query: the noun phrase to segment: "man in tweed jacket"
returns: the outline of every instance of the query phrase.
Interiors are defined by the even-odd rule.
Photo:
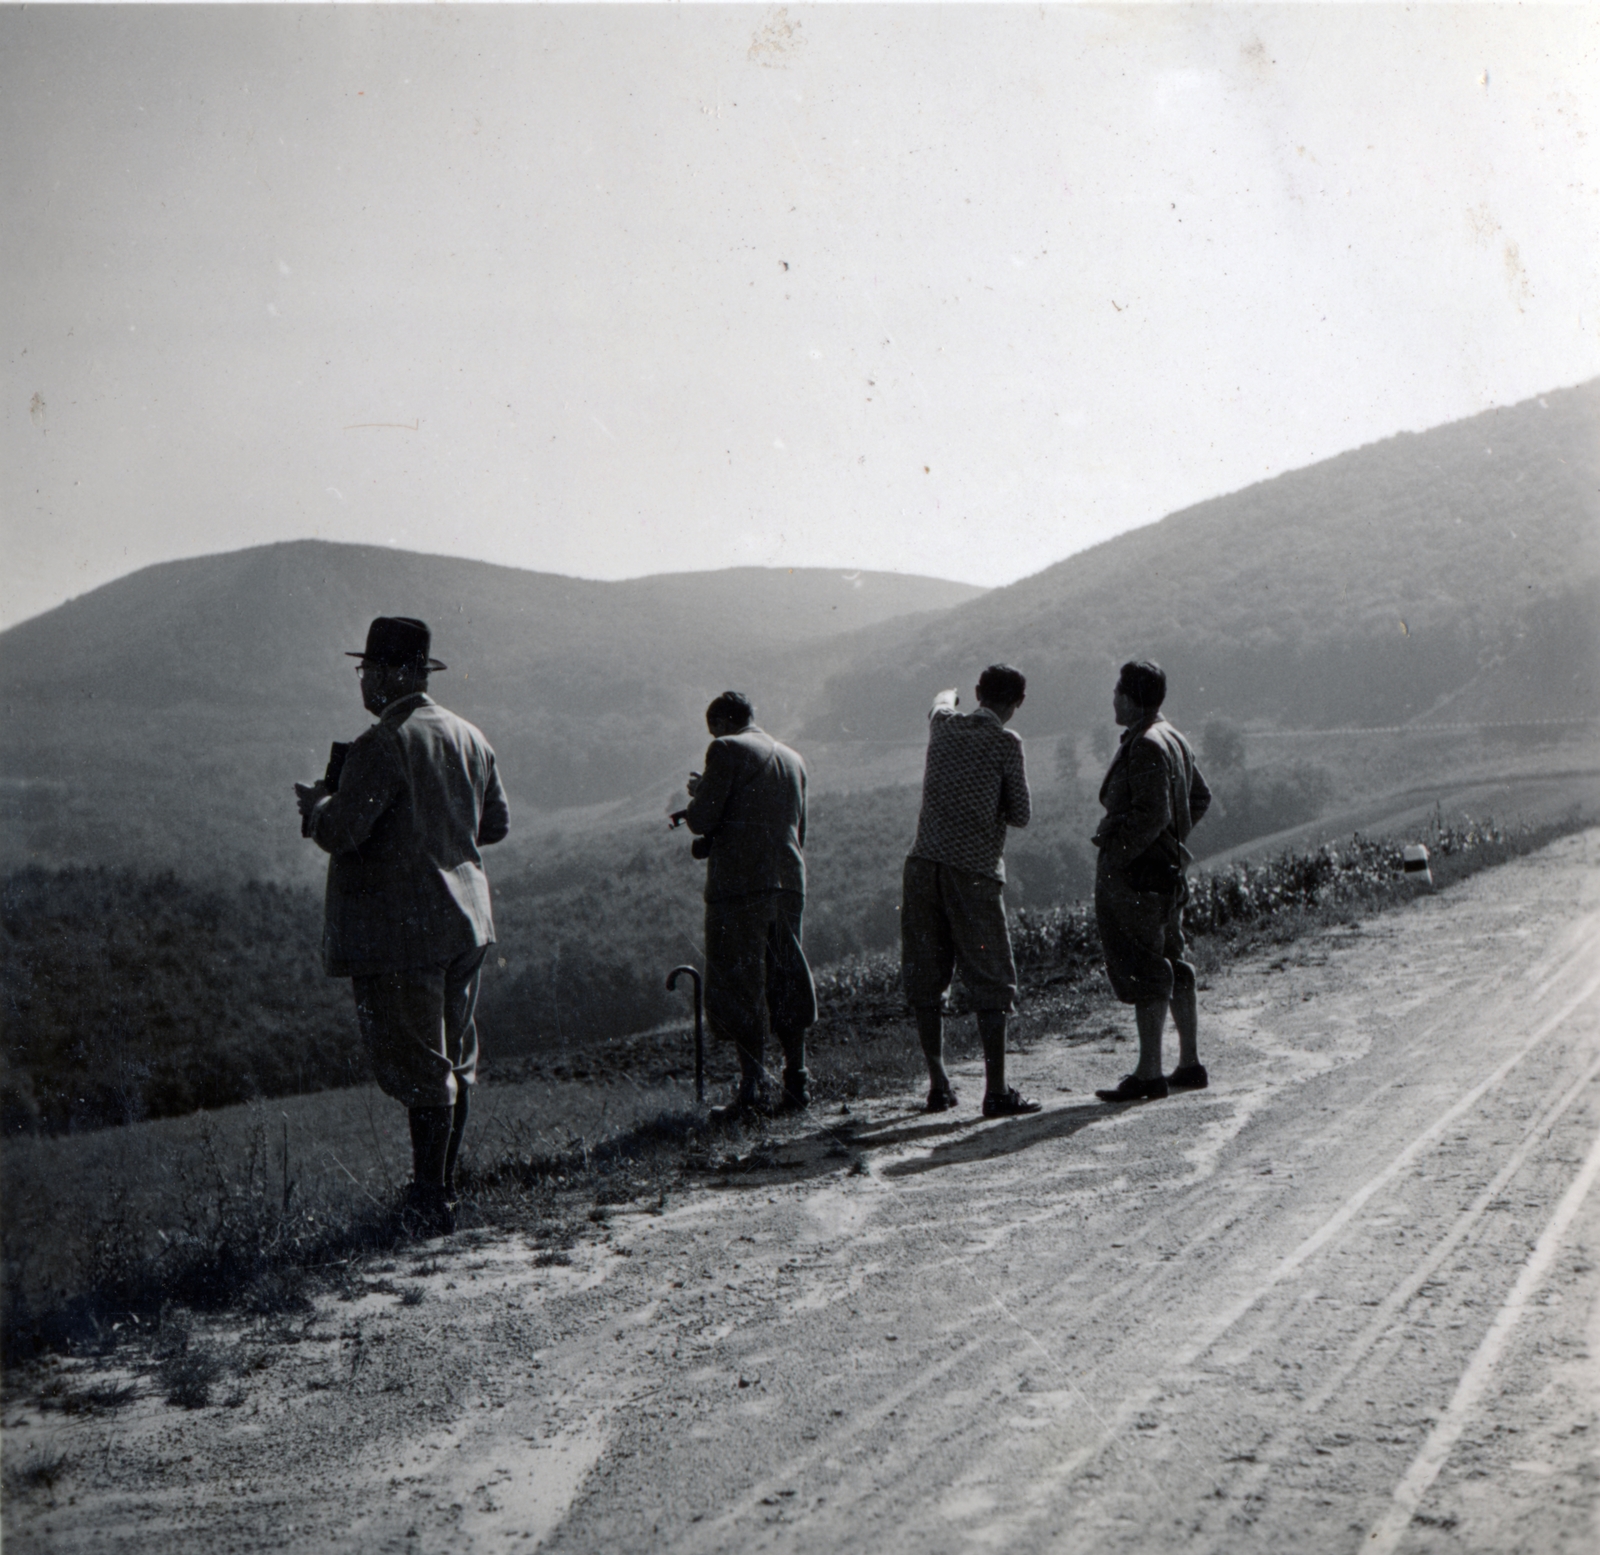
[[[1152,661],[1130,661],[1122,666],[1113,694],[1113,715],[1125,731],[1102,784],[1099,798],[1106,811],[1092,840],[1098,851],[1094,904],[1109,979],[1119,1001],[1134,1006],[1141,1053],[1136,1069],[1115,1087],[1096,1092],[1102,1100],[1120,1103],[1164,1098],[1171,1088],[1198,1089],[1208,1086],[1208,1073],[1198,1057],[1195,971],[1187,956],[1181,916],[1189,893],[1184,870],[1191,858],[1186,839],[1210,807],[1211,794],[1187,739],[1160,715],[1167,688],[1166,674]],[[1179,1064],[1170,1076],[1163,1076],[1161,1045],[1169,1007],[1179,1036]]]
[[[1026,680],[1020,671],[1003,664],[986,668],[977,685],[978,708],[971,714],[958,713],[955,690],[940,692],[930,713],[923,793],[916,839],[904,865],[901,922],[903,986],[915,1014],[930,1077],[927,1111],[946,1111],[957,1103],[943,1062],[942,1003],[957,965],[975,1011],[987,1068],[983,1116],[994,1117],[1039,1111],[1039,1106],[1005,1084],[1005,1036],[1008,1013],[1015,1005],[1017,981],[1003,899],[1005,877],[1003,851],[1007,828],[1027,826],[1032,811],[1020,737],[1005,727],[1025,698]]]
[[[364,706],[379,718],[349,748],[335,787],[296,785],[305,831],[330,856],[325,904],[324,965],[329,976],[351,977],[362,1038],[381,1088],[409,1109],[414,1171],[406,1212],[421,1228],[434,1232],[452,1229],[453,1172],[466,1122],[478,1053],[475,1013],[482,962],[494,935],[489,889],[479,849],[507,836],[508,810],[493,751],[477,729],[428,698],[428,673],[446,668],[429,657],[431,634],[421,620],[381,617],[373,621],[358,665]]]

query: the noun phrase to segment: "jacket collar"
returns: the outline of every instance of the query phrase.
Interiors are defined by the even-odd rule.
[[[1147,717],[1127,727],[1121,736],[1119,744],[1124,750],[1135,740],[1141,737],[1156,724],[1164,721],[1159,708]]]
[[[379,721],[386,724],[396,724],[404,721],[407,716],[418,707],[434,705],[427,693],[418,691],[398,699],[388,705],[380,716]]]

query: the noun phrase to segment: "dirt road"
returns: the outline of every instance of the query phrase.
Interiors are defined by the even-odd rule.
[[[1128,1043],[1044,1040],[1014,1075],[1048,1103],[1039,1117],[984,1125],[972,1073],[957,1118],[922,1116],[913,1096],[808,1121],[763,1165],[649,1207],[621,1209],[562,1265],[539,1266],[515,1239],[441,1252],[437,1264],[393,1276],[426,1296],[333,1302],[226,1406],[186,1413],[147,1398],[107,1422],[12,1410],[6,1454],[66,1455],[54,1487],[12,1496],[5,1532],[11,1550],[778,1551],[1593,1551],[1600,1531],[1600,832],[1589,832],[1401,911],[1232,966],[1201,993],[1210,1091],[1115,1111],[1091,1096],[1127,1067]]]

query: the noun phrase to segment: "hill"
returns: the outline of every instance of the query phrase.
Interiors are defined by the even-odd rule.
[[[1117,663],[1134,656],[1155,658],[1170,671],[1174,719],[1198,728],[1209,717],[1297,727],[1376,726],[1437,719],[1512,720],[1600,714],[1600,381],[1417,434],[1403,434],[1186,509],[924,622],[892,622],[859,632],[851,656],[876,672],[832,675],[806,713],[804,735],[823,741],[916,738],[930,687],[970,684],[981,665],[1002,658],[1021,664],[1031,677],[1024,732],[1057,734],[1105,722]]]
[[[965,585],[904,575],[748,568],[603,583],[376,548],[299,541],[147,568],[0,634],[0,777],[5,782],[4,856],[8,862],[142,862],[203,874],[226,868],[276,876],[303,874],[314,863],[296,833],[290,784],[321,771],[331,739],[348,738],[367,722],[344,649],[361,646],[369,618],[382,612],[422,615],[434,628],[436,654],[452,667],[438,687],[450,706],[490,731],[515,802],[525,810],[587,803],[627,794],[662,773],[677,774],[699,747],[705,703],[727,685],[757,687],[768,709],[796,701],[791,662],[795,649],[903,614],[939,610],[981,592]]]

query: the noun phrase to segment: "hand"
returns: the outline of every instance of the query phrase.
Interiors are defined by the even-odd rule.
[[[686,783],[686,790],[691,798],[696,795],[701,781],[701,774],[697,772],[691,772]]]
[[[934,702],[934,707],[946,706],[954,709],[959,706],[959,696],[956,688],[947,688],[936,695]]]
[[[302,819],[306,819],[321,801],[329,795],[330,791],[324,782],[319,780],[316,784],[310,786],[298,783],[294,785],[299,812]]]

